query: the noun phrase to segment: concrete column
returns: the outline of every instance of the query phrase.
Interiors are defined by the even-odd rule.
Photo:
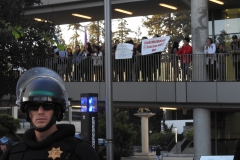
[[[193,56],[192,60],[193,62],[193,81],[206,81],[206,58],[204,54],[203,56],[204,46],[208,37],[208,0],[191,0],[191,28]]]
[[[197,108],[193,110],[193,114],[194,134],[194,158],[195,160],[199,160],[201,156],[211,155],[211,122],[210,111],[207,109]]]
[[[149,151],[149,131],[148,122],[148,118],[153,116],[156,114],[152,113],[143,112],[141,113],[137,113],[133,115],[137,116],[141,118],[141,134],[142,150],[142,154],[148,155]]]
[[[12,106],[12,116],[16,119],[18,119],[18,106]]]

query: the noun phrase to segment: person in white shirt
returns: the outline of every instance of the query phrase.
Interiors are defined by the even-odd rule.
[[[212,38],[207,38],[206,41],[206,45],[204,47],[204,53],[207,54],[206,62],[207,68],[207,72],[209,77],[208,77],[210,81],[216,81],[217,77],[216,66],[216,46],[213,42]]]
[[[100,47],[98,46],[94,46],[93,51],[95,52],[91,54],[93,60],[94,72],[95,77],[95,81],[103,81],[103,60],[102,56],[103,56],[102,52],[100,51]]]

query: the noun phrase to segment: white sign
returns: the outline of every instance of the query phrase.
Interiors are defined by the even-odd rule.
[[[142,40],[142,50],[141,48],[142,55],[146,55],[164,51],[165,47],[170,39],[170,37],[169,36],[166,36],[162,37],[157,37],[149,39],[146,39]]]
[[[234,156],[202,156],[201,155],[200,160],[233,160]]]
[[[133,45],[128,43],[120,43],[122,44],[118,44],[117,47],[115,54],[115,59],[127,59],[132,58],[133,52]]]

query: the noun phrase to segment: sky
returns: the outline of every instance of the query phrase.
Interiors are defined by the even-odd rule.
[[[127,20],[128,25],[127,27],[131,29],[133,31],[137,31],[138,27],[140,27],[141,28],[142,36],[147,36],[147,29],[144,27],[142,27],[142,19],[143,17],[141,16],[139,17],[125,18],[123,18]],[[74,31],[70,30],[68,30],[67,25],[62,25],[59,27],[61,27],[63,39],[65,40],[66,44],[69,44],[69,40],[70,38],[74,33]],[[112,21],[112,30],[115,31],[116,31],[117,27],[117,23],[113,21],[116,21],[116,19]],[[84,32],[80,33],[80,38],[83,43],[84,41],[84,33],[82,33]],[[134,33],[130,33],[129,36],[130,37],[134,37],[135,35]],[[85,25],[89,23],[90,22],[85,22],[87,23],[80,23],[84,25]],[[136,22],[138,22],[137,24],[136,26]]]

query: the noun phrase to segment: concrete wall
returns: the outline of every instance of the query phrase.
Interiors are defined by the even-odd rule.
[[[154,103],[158,106],[167,106],[184,107],[193,108],[197,107],[208,108],[239,108],[239,105],[236,103],[240,103],[239,93],[240,87],[239,82],[113,82],[113,101],[116,102],[135,103],[139,103],[139,105],[149,105]],[[73,101],[79,101],[80,95],[82,93],[98,93],[99,97],[99,101],[104,101],[105,97],[105,82],[66,82],[66,86],[69,94],[69,97],[73,99]]]

